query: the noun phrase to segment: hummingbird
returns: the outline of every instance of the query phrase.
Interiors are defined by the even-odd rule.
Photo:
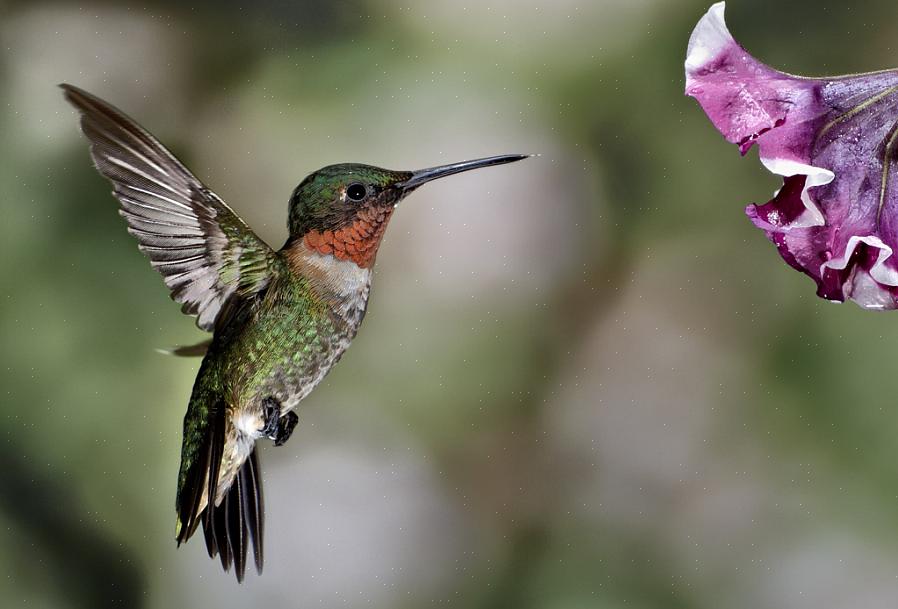
[[[264,505],[257,441],[266,437],[281,447],[290,437],[299,420],[295,408],[323,379],[355,338],[367,309],[373,265],[387,225],[400,201],[423,184],[453,174],[522,160],[530,155],[509,154],[410,171],[396,171],[363,164],[347,163],[327,166],[303,178],[288,201],[288,238],[280,250],[271,249],[225,202],[198,179],[159,140],[114,106],[73,85],[61,84],[66,99],[80,112],[80,128],[89,141],[94,167],[110,181],[127,226],[185,314],[195,316],[197,327],[212,334],[210,339],[193,346],[174,349],[176,355],[203,355],[183,422],[183,440],[176,496],[176,539],[179,546],[191,538],[201,523],[209,558],[219,557],[226,572],[233,564],[238,582],[244,579],[249,547],[258,573],[263,569]]]

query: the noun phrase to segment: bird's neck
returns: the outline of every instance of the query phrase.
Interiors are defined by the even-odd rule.
[[[323,253],[319,248],[310,246],[305,238],[296,238],[289,240],[281,252],[291,272],[309,282],[310,287],[321,297],[335,305],[362,298],[367,299],[372,269],[358,265],[354,260],[337,258],[333,253]]]

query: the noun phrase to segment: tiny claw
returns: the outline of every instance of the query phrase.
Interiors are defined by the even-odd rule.
[[[260,432],[271,439],[276,439],[279,433],[280,425],[280,417],[281,409],[280,404],[274,397],[266,397],[262,402],[264,426]]]
[[[291,436],[299,420],[298,416],[295,412],[291,411],[281,417],[279,421],[279,428],[273,438],[275,446],[282,446]]]

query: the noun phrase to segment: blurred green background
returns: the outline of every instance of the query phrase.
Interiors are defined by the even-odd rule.
[[[399,2],[388,0],[220,3],[0,2],[0,370],[3,436],[0,448],[0,599],[1,607],[315,607],[618,608],[894,607],[898,594],[898,313],[877,314],[816,299],[812,281],[788,268],[741,212],[746,202],[767,201],[778,180],[722,140],[693,100],[683,97],[683,60],[690,31],[709,3],[682,0]],[[285,448],[262,447],[268,518],[265,574],[239,585],[206,555],[200,538],[175,550],[173,505],[182,418],[199,360],[161,356],[154,349],[203,339],[128,237],[107,183],[92,170],[85,143],[55,84],[65,80],[118,104],[161,138],[275,247],[283,243],[288,193],[306,174],[328,163],[352,161],[409,169],[499,153],[540,153],[524,163],[459,176],[426,186],[400,206],[381,249],[367,321],[346,357],[300,408],[300,426]],[[893,68],[898,30],[894,2],[733,0],[727,16],[736,38],[761,59],[790,72],[817,74]]]

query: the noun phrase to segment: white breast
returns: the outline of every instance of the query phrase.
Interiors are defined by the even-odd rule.
[[[316,283],[316,287],[326,293],[332,294],[339,304],[336,310],[349,322],[354,308],[364,310],[370,289],[371,269],[359,267],[356,263],[349,260],[341,260],[331,255],[313,253],[304,260],[312,272],[305,274]]]

